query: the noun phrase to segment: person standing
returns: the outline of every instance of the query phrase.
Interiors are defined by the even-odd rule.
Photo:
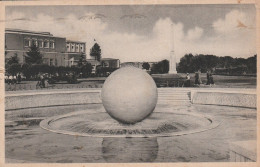
[[[186,78],[186,87],[190,87],[190,77],[189,73],[187,73]]]
[[[209,78],[210,80],[210,85],[214,85],[214,81],[213,76],[210,72]]]
[[[21,74],[19,72],[17,79],[18,83],[21,83]]]
[[[199,76],[198,72],[195,72],[195,85],[199,85]]]
[[[41,75],[40,77],[41,87],[44,88],[45,88],[45,80],[44,75]]]
[[[207,77],[207,81],[206,85],[210,85],[210,73],[208,69],[207,71],[207,75],[206,73]]]
[[[198,79],[199,85],[202,84],[201,75],[201,70],[199,68],[198,73]]]

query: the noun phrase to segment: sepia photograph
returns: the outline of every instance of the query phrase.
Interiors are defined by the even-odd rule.
[[[16,5],[10,3],[5,6],[0,24],[3,28],[3,71],[1,80],[4,92],[4,133],[4,164],[51,163],[61,163],[65,164],[84,163],[179,163],[217,162],[256,164],[257,158],[257,9],[255,4],[127,4],[115,4],[37,5]]]

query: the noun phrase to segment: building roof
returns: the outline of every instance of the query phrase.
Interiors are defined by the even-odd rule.
[[[6,33],[10,32],[11,33],[16,33],[31,34],[39,35],[54,36],[49,32],[43,32],[31,31],[27,30],[15,29],[6,28],[5,31]]]
[[[52,34],[49,32],[32,31],[28,30],[16,29],[6,28],[5,31],[5,33],[21,34],[32,35],[42,36],[49,37],[54,37],[53,34]],[[63,37],[58,37],[54,36],[57,38],[65,38]]]
[[[108,58],[101,58],[101,62],[103,59],[103,61],[110,60],[118,60],[120,59]]]
[[[79,43],[84,43],[85,45],[86,42],[79,41],[71,40],[66,40],[66,42]]]

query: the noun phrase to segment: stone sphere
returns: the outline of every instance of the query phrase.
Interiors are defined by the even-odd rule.
[[[151,114],[155,108],[157,103],[158,94],[156,85],[154,81],[151,76],[144,71],[138,68],[132,67],[124,67],[117,70],[110,75],[106,80],[103,86],[101,94],[102,102],[105,109],[110,116],[120,122],[123,123],[133,124],[141,121]]]

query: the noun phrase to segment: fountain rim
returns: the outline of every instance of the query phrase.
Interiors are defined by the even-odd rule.
[[[201,128],[189,130],[179,131],[181,132],[176,132],[153,134],[130,134],[110,135],[99,134],[81,133],[68,131],[64,130],[54,129],[48,124],[50,123],[57,120],[67,118],[65,117],[71,116],[80,115],[79,113],[83,112],[82,111],[78,111],[74,113],[70,113],[62,115],[55,116],[45,119],[40,122],[40,127],[45,130],[59,134],[75,136],[86,137],[105,138],[143,138],[162,137],[167,137],[180,136],[187,135],[204,132],[218,127],[221,123],[222,122],[217,121],[210,116],[205,114],[194,113],[182,114],[185,115],[189,115],[206,119],[210,122],[210,125],[201,127]],[[182,113],[172,112],[155,112],[158,113],[179,114],[181,114]],[[87,113],[90,114],[98,114],[102,112],[90,112],[92,113]]]

